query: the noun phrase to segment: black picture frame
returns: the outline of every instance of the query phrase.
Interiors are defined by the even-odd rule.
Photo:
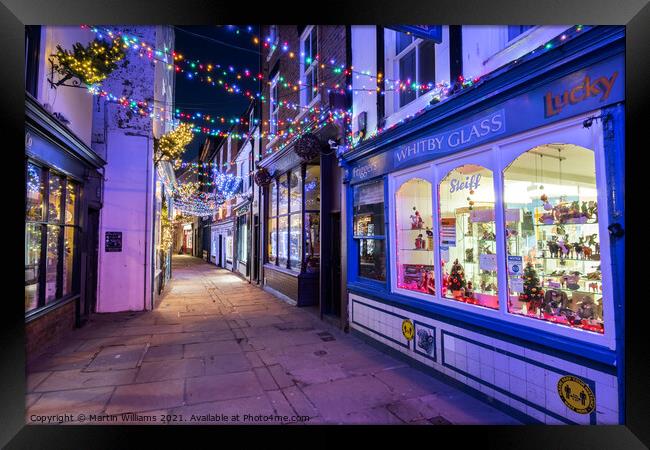
[[[25,426],[25,355],[24,310],[17,298],[23,290],[21,268],[10,256],[24,254],[23,242],[16,236],[24,236],[24,196],[9,194],[18,186],[25,186],[23,170],[10,169],[23,166],[24,92],[24,26],[40,24],[126,23],[135,24],[170,23],[182,24],[271,23],[302,23],[315,20],[322,24],[345,23],[385,24],[389,23],[510,24],[606,24],[626,26],[626,146],[632,157],[625,167],[630,180],[637,181],[626,195],[644,195],[644,164],[635,164],[649,147],[646,121],[648,117],[647,85],[650,54],[650,6],[646,0],[629,0],[623,3],[610,0],[579,0],[520,2],[513,0],[493,0],[488,2],[440,0],[435,2],[409,0],[397,2],[359,0],[347,3],[326,2],[314,14],[313,5],[283,3],[262,5],[190,0],[181,3],[168,0],[112,1],[84,0],[3,0],[0,10],[0,33],[3,43],[2,98],[6,177],[4,194],[9,205],[4,235],[6,244],[4,274],[10,288],[4,303],[1,352],[2,372],[0,387],[3,408],[0,444],[9,448],[112,448],[135,447],[136,437],[150,447],[159,443],[187,445],[189,439],[210,432],[213,445],[226,444],[225,432],[233,430],[220,427],[56,426]],[[484,448],[596,449],[643,448],[650,445],[648,372],[647,355],[649,302],[644,293],[644,245],[641,223],[628,221],[625,229],[627,270],[626,277],[626,319],[625,323],[626,423],[620,426],[575,427],[571,426],[474,427],[456,426],[431,429],[402,427],[346,428],[349,432],[361,430],[377,439],[384,434],[403,434],[400,445],[416,446],[415,439],[424,439],[431,445],[439,445],[446,439],[453,446]],[[305,433],[310,442],[315,442],[318,433],[328,433],[333,446],[346,444],[343,439],[334,440],[327,427],[292,427],[293,431]],[[280,442],[288,443],[287,430],[280,427],[263,427],[265,434],[275,434]],[[638,201],[627,199],[635,218],[641,216],[645,209],[642,196]],[[246,435],[241,442],[245,445],[256,427],[240,427],[235,430]],[[633,242],[629,233],[640,235]]]

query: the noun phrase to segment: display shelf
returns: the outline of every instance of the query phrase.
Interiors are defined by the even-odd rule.
[[[554,226],[559,226],[572,225],[577,226],[592,225],[596,225],[598,224],[597,220],[596,222],[575,223],[568,223],[570,222],[562,223],[554,223],[550,224],[542,223],[537,223],[533,225],[535,226],[541,227]]]
[[[585,262],[600,263],[601,261],[600,259],[596,260],[590,259],[567,258],[552,258],[540,257],[536,259],[538,259],[548,261],[576,261]]]
[[[402,249],[404,248],[398,250],[403,251],[410,251],[427,252],[433,252],[433,250],[421,249]]]

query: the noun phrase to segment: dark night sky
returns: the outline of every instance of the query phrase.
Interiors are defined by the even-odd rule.
[[[254,76],[259,72],[259,58],[258,49],[252,42],[253,35],[257,35],[258,27],[253,25],[253,34],[246,32],[246,26],[238,26],[242,31],[238,34],[226,26],[176,26],[175,31],[175,50],[189,60],[197,60],[214,65],[218,64],[227,67],[231,65],[236,69],[249,69]],[[176,73],[175,107],[186,113],[198,112],[230,117],[242,115],[251,101],[241,94],[227,92],[223,87],[218,85],[212,86],[196,78],[188,80],[187,73]],[[198,132],[182,159],[188,161],[195,158],[207,135]],[[223,77],[223,80],[235,83],[244,90],[248,89],[252,92],[259,92],[258,82],[254,77],[238,80],[233,76]],[[230,124],[215,124],[209,124],[213,128],[220,128],[224,131],[228,130]]]

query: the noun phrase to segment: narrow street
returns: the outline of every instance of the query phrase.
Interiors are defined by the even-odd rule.
[[[172,286],[155,311],[95,315],[87,326],[72,332],[63,344],[50,350],[28,366],[27,423],[35,423],[34,415],[72,414],[72,423],[146,422],[141,416],[155,416],[155,423],[164,423],[161,416],[169,414],[173,423],[197,423],[191,416],[196,415],[202,423],[231,423],[233,415],[240,415],[238,423],[379,424],[514,424],[518,422],[494,408],[373,348],[362,341],[319,320],[312,312],[296,308],[247,283],[231,273],[189,256],[174,256]],[[122,413],[137,412],[141,417],[123,417]]]

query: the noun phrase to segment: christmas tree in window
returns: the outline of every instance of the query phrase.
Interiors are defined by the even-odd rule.
[[[464,293],[464,289],[466,285],[464,270],[462,266],[458,261],[458,259],[456,259],[453,264],[448,278],[448,285],[452,292],[455,298],[462,298]]]
[[[533,313],[537,312],[541,305],[543,300],[543,291],[541,288],[539,279],[537,273],[532,264],[528,262],[524,270],[523,279],[523,291],[519,297],[519,301],[527,303],[527,311]]]

